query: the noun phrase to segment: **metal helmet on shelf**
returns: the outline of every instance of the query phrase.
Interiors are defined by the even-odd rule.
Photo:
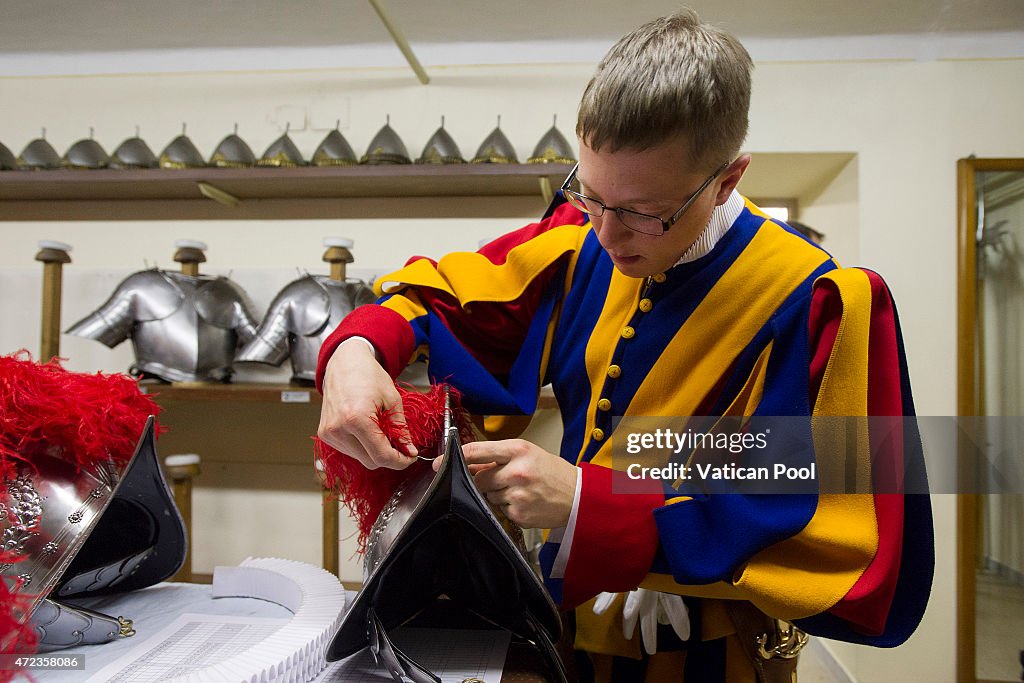
[[[238,125],[235,123],[234,132],[225,137],[217,146],[209,161],[210,166],[222,168],[243,168],[255,166],[256,162],[255,156],[248,144],[238,135]]]
[[[109,165],[110,159],[106,152],[99,143],[95,141],[93,137],[94,132],[91,127],[89,137],[78,141],[69,148],[62,159],[62,164],[65,168],[78,169],[100,169],[105,168]]]
[[[22,169],[37,170],[55,169],[61,167],[61,160],[59,155],[49,142],[45,138],[47,130],[43,129],[41,137],[33,140],[28,143],[16,160],[17,166]]]
[[[484,140],[479,147],[476,154],[471,163],[519,163],[515,150],[511,143],[500,129],[501,118],[499,115],[497,126]]]
[[[316,149],[311,160],[312,164],[316,166],[351,166],[359,163],[354,151],[340,130],[340,121],[338,121],[335,129],[331,130]]]
[[[2,143],[0,143],[0,171],[7,170],[13,170],[17,169],[17,162],[16,158],[10,150]]]
[[[289,136],[290,124],[286,124],[285,133],[272,143],[268,147],[262,156],[257,162],[257,166],[278,167],[290,167],[305,166],[306,162],[298,148]]]
[[[113,152],[110,159],[110,167],[119,169],[136,168],[157,168],[160,164],[159,160],[145,141],[139,137],[139,131],[137,126],[135,136],[124,140]]]
[[[201,154],[186,134],[186,125],[182,124],[182,133],[171,141],[160,154],[159,161],[161,167],[174,169],[197,168],[207,167]]]
[[[366,152],[359,162],[363,164],[376,165],[387,164],[410,164],[411,160],[405,144],[390,125],[390,117],[388,116],[385,124],[377,133],[371,141]]]
[[[572,149],[567,140],[557,127],[557,116],[555,116],[551,128],[541,137],[527,163],[533,164],[546,163],[575,164],[577,160],[574,156]]]
[[[416,160],[416,164],[461,164],[466,162],[457,144],[445,128],[445,119],[442,115],[440,126],[427,142],[420,157]]]

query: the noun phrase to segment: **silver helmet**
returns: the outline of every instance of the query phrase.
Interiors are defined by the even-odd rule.
[[[351,166],[359,163],[354,151],[337,126],[334,130],[330,131],[314,152],[311,163],[316,166]]]
[[[366,154],[361,158],[360,163],[372,165],[391,164],[410,164],[411,160],[406,147],[402,140],[390,125],[389,116],[387,122],[378,132],[369,144]]]
[[[416,164],[459,164],[466,162],[457,144],[444,127],[445,121],[442,115],[441,125],[427,142],[420,157],[416,160]]]
[[[23,149],[16,161],[19,168],[32,170],[53,169],[60,168],[61,164],[60,156],[45,138],[46,132],[44,128],[41,137],[33,140]]]
[[[13,170],[17,168],[17,160],[11,151],[2,143],[0,143],[0,171],[5,170]]]
[[[557,117],[555,117],[552,127],[544,134],[537,144],[532,154],[526,162],[532,164],[545,163],[575,164],[578,159],[574,158],[573,152],[567,140],[557,128]]]
[[[37,634],[39,651],[106,642],[133,633],[129,621],[64,604],[63,599],[122,592],[151,585],[171,577],[184,561],[186,545],[184,526],[159,468],[154,442],[155,426],[152,414],[158,409],[149,398],[139,394],[134,382],[122,375],[90,375],[68,372],[55,363],[38,364],[19,356],[0,357],[1,384],[0,481],[0,536],[4,558],[0,562],[0,578],[6,593],[25,603],[15,618]],[[8,607],[0,604],[0,615]]]
[[[500,115],[497,126],[484,140],[479,147],[471,163],[518,163],[518,159],[514,148],[508,139],[500,129]]]
[[[110,158],[100,144],[93,139],[93,130],[90,128],[90,136],[75,143],[68,149],[62,160],[62,164],[65,168],[78,169],[95,169],[106,168],[109,164]]]
[[[124,140],[115,150],[111,156],[110,167],[119,169],[130,168],[157,168],[160,164],[159,160],[144,140],[139,137],[138,128],[134,137]]]
[[[255,166],[256,158],[250,147],[237,133],[237,123],[233,133],[228,135],[220,142],[209,160],[209,165],[221,168],[242,168]]]
[[[185,124],[182,128],[182,134],[173,139],[161,153],[159,158],[160,166],[164,168],[182,169],[187,168],[199,168],[207,166],[204,159],[194,144],[185,134]]]
[[[285,133],[272,143],[257,162],[257,166],[286,167],[306,166],[306,162],[301,153],[288,134],[290,123],[286,128]]]

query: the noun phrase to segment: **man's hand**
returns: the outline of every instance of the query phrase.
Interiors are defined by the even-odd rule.
[[[574,500],[577,476],[576,467],[562,459],[525,440],[512,439],[508,440],[471,442],[463,446],[465,460],[478,488],[492,504],[499,506],[510,520],[525,528],[559,528],[567,525]],[[435,469],[441,464],[437,459]]]
[[[322,386],[323,398],[318,436],[322,440],[339,451],[356,459],[369,469],[383,468],[402,469],[411,465],[417,452],[406,434],[404,443],[396,444],[405,454],[396,449],[384,436],[374,420],[380,408],[389,411],[394,421],[404,425],[405,421],[400,396],[391,378],[375,358],[370,346],[360,339],[349,339],[338,346],[327,365]]]

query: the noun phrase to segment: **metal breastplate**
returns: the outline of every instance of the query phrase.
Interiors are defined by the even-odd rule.
[[[279,365],[290,356],[294,380],[314,381],[319,350],[322,344],[344,318],[356,307],[374,301],[376,297],[368,286],[360,280],[337,281],[321,275],[309,275],[289,284],[276,296],[253,339],[242,348],[236,357],[236,361],[255,362]]]
[[[247,342],[254,336],[256,327],[246,295],[237,285],[223,277],[189,276],[171,271],[150,270],[134,274],[122,282],[105,304],[69,329],[67,333],[98,340],[112,347],[131,337],[136,359],[131,371],[135,374],[150,374],[169,381],[223,381],[231,376],[234,353],[240,341]]]

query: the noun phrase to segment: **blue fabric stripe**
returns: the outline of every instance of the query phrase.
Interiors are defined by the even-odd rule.
[[[745,209],[709,255],[695,261],[678,265],[668,270],[666,282],[652,286],[649,297],[660,314],[652,316],[637,311],[630,324],[637,332],[631,340],[620,340],[611,361],[624,369],[619,379],[605,378],[603,386],[593,388],[611,401],[612,409],[597,415],[596,425],[608,434],[612,433],[614,416],[626,414],[628,406],[643,381],[658,362],[663,351],[696,308],[704,299],[751,241],[764,220]],[[591,441],[583,456],[583,461],[590,461],[600,448],[601,443]]]
[[[560,548],[560,544],[548,542],[543,544],[539,553],[539,559],[545,584],[552,598],[556,605],[561,605],[563,594],[563,580],[552,578],[550,576],[554,561]]]
[[[563,436],[560,449],[562,457],[574,464],[585,439],[586,407],[589,403],[591,390],[585,366],[586,346],[603,308],[604,298],[593,293],[607,291],[614,267],[600,245],[594,232],[589,231],[580,250],[574,270],[571,288],[564,301],[553,343],[548,375],[560,407],[583,406],[575,410],[563,410]]]
[[[494,414],[532,414],[536,408],[539,386],[538,381],[548,325],[557,299],[563,287],[564,267],[548,286],[532,319],[523,343],[505,381],[494,377],[461,343],[433,311],[414,320],[413,328],[424,328],[431,351],[428,372],[433,382],[449,382],[463,393],[463,404],[469,411],[487,415]]]

